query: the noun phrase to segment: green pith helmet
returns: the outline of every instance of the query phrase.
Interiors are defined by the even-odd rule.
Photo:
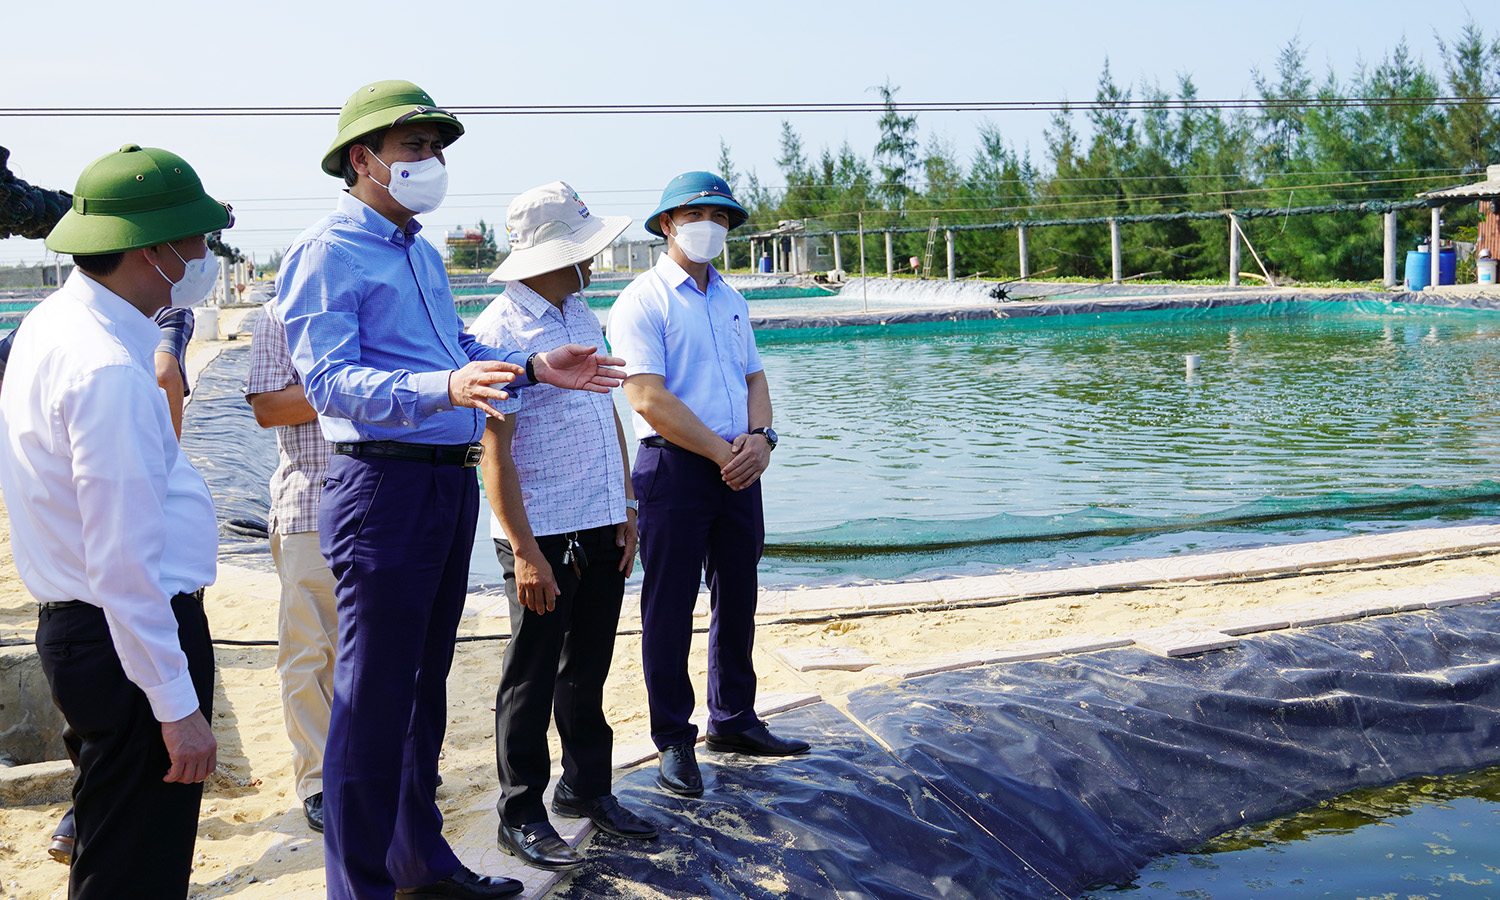
[[[46,247],[54,252],[81,255],[112,253],[151,246],[213,232],[229,227],[234,220],[228,208],[207,195],[197,174],[182,158],[166,150],[126,144],[119,150],[96,159],[79,176],[71,207],[46,238]]]
[[[340,112],[337,137],[323,159],[322,168],[329,175],[340,177],[343,152],[362,137],[374,131],[409,122],[430,122],[436,124],[449,146],[464,133],[464,128],[455,116],[437,107],[429,94],[411,82],[399,79],[377,82],[361,87],[346,102]]]

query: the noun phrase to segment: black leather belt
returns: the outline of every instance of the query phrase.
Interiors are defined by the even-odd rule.
[[[655,448],[670,449],[685,449],[657,435],[653,435],[640,440],[643,445]]]
[[[79,600],[67,600],[63,601],[47,601],[38,603],[38,609],[52,611],[82,607],[86,608],[103,609],[94,604]],[[201,603],[203,599],[204,589],[200,588],[195,591],[176,594],[171,598],[174,602],[177,598],[186,598]]]
[[[437,465],[453,465],[465,467],[476,467],[482,458],[482,445],[478,443],[449,445],[442,445],[388,441],[367,441],[363,442],[339,442],[334,444],[334,453],[356,457],[376,457],[425,462]]]
[[[91,605],[79,600],[68,600],[66,601],[56,601],[42,602],[38,604],[40,610],[57,610],[81,606]]]

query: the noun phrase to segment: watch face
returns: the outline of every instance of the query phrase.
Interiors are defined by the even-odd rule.
[[[779,442],[778,436],[774,429],[767,427],[762,430],[764,434],[773,446]]]

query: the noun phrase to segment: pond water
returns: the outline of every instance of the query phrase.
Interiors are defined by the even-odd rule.
[[[1335,898],[1353,900],[1491,900],[1500,895],[1500,768],[1458,775],[1419,778],[1383,789],[1359,790],[1274,821],[1235,830],[1189,853],[1166,855],[1147,866],[1131,884],[1090,892],[1085,900],[1235,900]]]
[[[913,567],[892,557],[909,550],[926,554],[916,565],[1010,564],[1051,555],[1041,544],[1069,554],[1172,533],[1176,548],[1213,544],[1208,534],[1339,530],[1352,522],[1494,515],[1500,506],[1500,315],[1322,301],[1171,313],[1124,313],[914,326],[851,339],[838,330],[757,332],[783,440],[766,478],[768,554],[789,560],[804,554],[822,571],[831,557],[885,556],[866,577],[901,577]],[[1196,372],[1185,370],[1186,354],[1200,357]]]
[[[1322,301],[1157,313],[1120,313],[864,329],[758,331],[782,440],[765,479],[767,547],[761,575],[766,586],[909,578],[1098,561],[1328,537],[1358,531],[1500,517],[1500,314]],[[489,581],[495,562],[482,535],[475,557],[477,578]],[[237,430],[260,431],[247,422],[234,424],[236,434],[204,433],[212,445],[250,440]],[[1183,367],[1188,353],[1200,357],[1196,372]],[[242,377],[225,371],[231,396]]]

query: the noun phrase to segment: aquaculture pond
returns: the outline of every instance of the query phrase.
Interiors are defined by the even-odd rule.
[[[1130,885],[1089,893],[1086,900],[1262,900],[1322,900],[1491,900],[1500,895],[1500,769],[1457,775],[1419,778],[1387,788],[1355,791],[1275,821],[1246,827],[1217,838],[1193,852],[1165,856],[1148,865]]]

